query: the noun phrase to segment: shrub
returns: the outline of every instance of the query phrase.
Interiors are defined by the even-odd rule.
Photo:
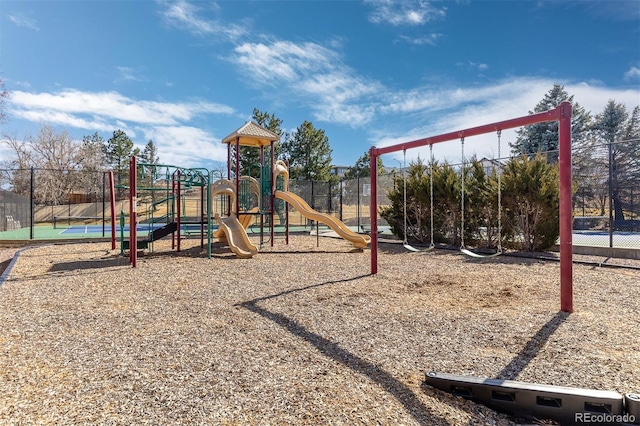
[[[505,229],[510,238],[510,246],[522,249],[526,251],[540,251],[548,249],[555,244],[559,235],[559,192],[558,185],[559,177],[557,164],[549,164],[543,156],[539,155],[534,158],[530,159],[525,156],[513,159],[505,166],[502,176],[503,192],[503,205]]]

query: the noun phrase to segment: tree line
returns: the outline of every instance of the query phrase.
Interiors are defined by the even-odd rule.
[[[394,233],[414,243],[431,243],[432,225],[434,241],[458,246],[464,240],[478,247],[509,247],[531,251],[545,250],[554,245],[559,235],[558,140],[558,122],[532,124],[518,130],[516,140],[510,144],[512,159],[491,161],[490,166],[473,157],[463,170],[446,163],[415,161],[395,181],[394,189],[389,194],[391,205],[381,208],[380,214],[390,225]],[[624,223],[626,212],[630,212],[631,219],[640,219],[640,203],[633,204],[633,189],[638,194],[640,186],[640,107],[636,106],[630,113],[623,104],[610,100],[600,114],[592,115],[576,102],[561,85],[555,85],[530,113],[548,111],[567,99],[573,106],[572,129],[572,153],[574,188],[589,194],[599,214],[604,215],[608,199],[614,218],[614,225]],[[432,197],[436,200],[433,213],[430,206]],[[467,200],[462,210],[462,196]],[[500,193],[501,206],[497,201]],[[461,218],[464,213],[464,228]],[[501,220],[498,224],[499,211]]]
[[[140,162],[153,166],[159,163],[160,152],[153,140],[149,140],[142,150],[136,147],[132,139],[122,129],[115,130],[107,141],[97,133],[84,136],[81,141],[74,140],[66,130],[57,131],[50,125],[42,123],[37,134],[20,139],[12,135],[4,134],[1,142],[10,153],[9,158],[0,162],[1,178],[12,191],[29,197],[32,168],[36,174],[38,190],[34,197],[37,204],[62,204],[68,202],[68,195],[79,188],[88,193],[101,193],[103,185],[102,172],[113,169],[117,186],[127,185],[129,160],[130,156],[136,156]],[[275,158],[287,161],[290,166],[290,178],[325,181],[331,179],[331,149],[325,131],[317,128],[309,121],[305,121],[291,133],[285,133],[282,129],[283,121],[274,115],[254,108],[252,118],[258,124],[281,136],[281,141],[275,144],[274,151]],[[259,175],[259,149],[241,146],[241,174]],[[4,112],[0,118],[5,119]]]
[[[0,163],[0,169],[14,170],[1,176],[13,192],[29,195],[29,169],[38,169],[38,203],[55,204],[62,203],[75,186],[90,192],[100,192],[102,187],[102,170],[115,170],[119,184],[125,184],[129,157],[135,155],[144,163],[157,164],[160,153],[153,140],[149,140],[141,151],[123,130],[115,130],[109,140],[104,140],[97,132],[83,137],[81,141],[73,140],[65,130],[57,132],[51,125],[42,124],[37,134],[20,140],[16,137],[4,134],[1,141],[12,155]],[[610,205],[617,221],[621,220],[632,199],[626,192],[626,182],[637,182],[640,178],[640,107],[636,106],[629,112],[624,104],[610,100],[602,112],[594,115],[588,112],[569,95],[561,85],[555,85],[529,113],[542,112],[555,107],[567,99],[573,106],[572,128],[574,175],[579,178],[582,196],[597,201],[596,207],[603,216]],[[280,136],[281,140],[274,145],[274,157],[289,163],[291,180],[336,181],[340,178],[332,173],[332,151],[327,134],[306,120],[289,134],[282,130],[283,121],[273,114],[254,108],[251,120]],[[510,144],[512,155],[524,155],[532,158],[539,153],[545,153],[548,164],[557,163],[558,123],[551,122],[526,126],[518,131],[516,140]],[[241,146],[241,174],[259,175],[259,150]],[[369,176],[369,153],[365,152],[345,174],[345,179]],[[9,96],[0,77],[0,122],[7,121],[3,102]],[[378,173],[385,169],[379,157]],[[84,173],[71,175],[80,171]]]

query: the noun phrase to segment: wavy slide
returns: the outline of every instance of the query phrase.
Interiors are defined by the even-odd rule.
[[[240,222],[235,212],[232,212],[229,216],[223,217],[216,214],[214,219],[219,223],[219,227],[213,236],[220,239],[224,236],[228,245],[235,254],[241,258],[249,258],[258,253],[257,247],[252,244],[249,239],[245,229],[249,224],[251,217],[247,219],[243,218],[243,222]],[[234,186],[232,182],[226,179],[222,179],[215,182],[211,187],[211,194],[212,198],[220,194],[231,196],[230,204],[234,205],[236,196]]]
[[[366,248],[372,239],[367,235],[359,234],[354,232],[350,229],[341,221],[330,215],[318,212],[313,209],[300,197],[290,192],[284,191],[276,191],[275,197],[283,200],[291,205],[306,218],[326,224],[341,237],[350,242],[357,248]]]
[[[249,258],[258,253],[258,249],[250,241],[243,225],[237,218],[235,215],[223,217],[216,215],[216,219],[219,223],[219,227],[225,234],[228,245],[235,254],[240,258]]]

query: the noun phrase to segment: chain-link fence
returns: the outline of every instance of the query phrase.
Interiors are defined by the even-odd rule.
[[[102,224],[110,220],[107,173],[102,171],[75,171],[31,168],[33,169],[22,169],[0,170],[0,231],[14,231],[26,228],[30,229],[29,238],[36,239],[46,234],[46,238],[51,238],[51,227],[55,228],[64,224]]]
[[[64,225],[83,224],[110,224],[108,177],[104,171],[86,172],[33,169],[0,170],[0,232],[9,232],[26,228],[30,229],[29,238],[40,239],[47,228],[62,229]],[[621,155],[631,147],[602,145],[594,148],[590,162],[574,164],[574,245],[593,245],[605,247],[640,248],[640,166]],[[368,231],[370,226],[370,210],[371,186],[369,176],[330,182],[306,181],[290,181],[289,190],[302,198],[316,211],[332,215],[360,231]],[[172,197],[170,177],[141,175],[138,182],[147,189],[139,192],[139,212],[144,207],[158,217],[171,212],[160,212],[162,205],[170,205],[165,201]],[[184,217],[198,217],[207,198],[200,188],[184,186],[182,192],[180,215]],[[402,180],[402,171],[378,176],[378,208],[389,205],[388,193],[393,190],[397,179]],[[128,212],[128,173],[115,174],[117,212]],[[290,209],[289,224],[293,226],[309,226],[310,222],[296,210]],[[279,224],[283,217],[284,202],[277,199],[275,223]],[[381,218],[379,226],[387,225]],[[64,233],[60,233],[59,238],[67,237]]]
[[[640,140],[635,139],[589,146],[589,156],[574,156],[574,245],[580,245],[584,239],[599,239],[598,245],[612,247],[640,247]]]

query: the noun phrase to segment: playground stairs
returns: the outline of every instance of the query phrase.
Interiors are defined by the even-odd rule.
[[[148,248],[149,244],[164,237],[173,233],[177,231],[178,227],[177,222],[171,222],[160,228],[156,229],[148,234],[146,237],[141,237],[137,239],[137,249],[144,249]],[[123,242],[123,249],[129,249],[129,240],[125,239]]]

